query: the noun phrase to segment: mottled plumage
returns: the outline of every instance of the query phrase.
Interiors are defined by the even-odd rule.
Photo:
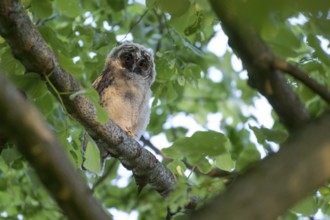
[[[150,115],[149,102],[151,95],[150,85],[154,82],[156,73],[153,58],[153,54],[144,47],[138,44],[132,43],[126,43],[117,47],[116,47],[111,51],[106,60],[105,66],[101,74],[95,81],[92,86],[97,90],[100,96],[100,104],[108,112],[110,119],[130,135],[136,139],[139,139],[148,124]]]
[[[148,50],[144,47],[138,44],[132,43],[126,43],[114,48],[109,54],[106,60],[105,66],[102,72],[92,85],[97,91],[99,93],[101,106],[107,111],[110,119],[135,139],[138,140],[146,128],[149,121],[150,112],[149,103],[151,95],[150,85],[154,82],[156,74],[152,51]],[[104,160],[110,155],[107,150],[99,146],[101,165],[100,175],[103,171]],[[87,145],[87,134],[85,133],[83,138],[82,149],[85,152]],[[85,157],[83,157],[82,169],[86,170],[84,166]]]

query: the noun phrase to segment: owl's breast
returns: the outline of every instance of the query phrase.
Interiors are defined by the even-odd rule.
[[[103,90],[102,94],[100,96],[100,103],[106,110],[111,120],[121,127],[124,130],[129,131],[137,136],[140,136],[142,131],[144,130],[149,119],[149,101],[151,92],[149,88],[147,88],[140,84],[137,84],[131,81],[122,81],[118,80],[112,85]]]

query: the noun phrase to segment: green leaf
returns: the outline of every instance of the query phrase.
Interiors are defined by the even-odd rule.
[[[76,77],[80,76],[83,71],[82,66],[77,63],[77,64],[73,62],[73,60],[69,57],[68,57],[61,53],[58,53],[57,55],[59,62],[63,68],[64,68]]]
[[[39,110],[45,117],[52,116],[54,113],[55,108],[58,108],[59,102],[55,101],[55,97],[49,92],[45,92],[47,93],[43,96],[35,100],[34,104],[38,107]]]
[[[146,0],[146,5],[148,9],[154,9],[155,6],[155,2],[156,4],[157,0]]]
[[[183,13],[185,13],[184,16],[176,17],[171,18],[170,22],[171,26],[183,36],[185,36],[184,31],[185,31],[187,27],[189,27],[194,24],[194,23],[196,20],[196,12],[194,8],[195,7],[189,7],[189,9],[188,10]],[[175,6],[174,4],[173,6]]]
[[[180,184],[176,184],[175,190],[172,191],[169,195],[166,200],[166,202],[169,206],[171,211],[177,210],[187,204],[189,201],[190,196],[189,196],[187,188],[186,179],[181,177],[178,177],[176,182]]]
[[[236,162],[237,162],[237,170],[241,170],[247,167],[253,163],[259,160],[260,160],[260,154],[256,148],[252,144],[242,150],[242,152],[240,153]]]
[[[183,15],[189,9],[190,5],[190,4],[189,0],[182,0],[178,1],[174,0],[158,0],[156,3],[161,10],[165,12],[168,12],[173,17],[179,17]]]
[[[14,58],[12,53],[10,49],[6,47],[1,50],[0,51],[0,70],[4,73],[8,74],[11,80],[10,75],[14,75],[22,74],[24,73],[24,69],[23,65]]]
[[[249,124],[249,128],[253,131],[256,136],[259,143],[262,144],[266,141],[265,140],[274,142],[280,144],[284,142],[287,138],[288,137],[288,133],[287,132],[283,130],[273,129],[268,129],[264,127],[259,128],[255,126],[250,126]]]
[[[235,167],[235,164],[231,157],[232,156],[228,153],[226,153],[217,157],[215,162],[215,166],[222,170],[228,171],[232,171]]]
[[[293,208],[290,210],[296,213],[300,214],[304,216],[310,216],[316,213],[318,209],[316,200],[314,196],[309,196],[296,204],[294,208]]]
[[[98,174],[101,170],[100,156],[98,148],[94,145],[92,141],[88,141],[86,149],[85,153],[84,151],[85,160],[83,164],[84,167],[89,171],[95,174]]]
[[[197,166],[202,172],[208,172],[211,168],[210,162],[206,159],[208,158],[213,159],[220,155],[221,155],[227,152],[229,142],[225,135],[221,133],[213,131],[208,131],[204,132],[197,132],[191,137],[187,137],[181,138],[174,142],[172,146],[162,150],[169,157],[175,159],[181,159],[186,158],[188,163],[193,166]]]
[[[106,0],[106,1],[111,8],[115,11],[120,11],[126,8],[127,4],[127,1],[119,0]]]
[[[41,0],[43,1],[37,0],[31,0],[32,9],[31,9],[33,13],[34,13],[36,17],[40,19],[44,19],[52,15],[53,10],[52,9],[52,2],[49,0]]]
[[[160,86],[161,95],[159,96],[164,97],[165,97],[168,103],[169,102],[174,101],[178,96],[176,89],[174,86],[175,85],[171,82],[167,83],[167,84],[162,86],[161,88]]]
[[[10,166],[17,160],[23,157],[21,155],[15,148],[5,148],[7,149],[3,149],[1,153],[1,156],[7,165]]]
[[[180,160],[174,160],[170,162],[167,166],[171,171],[172,173],[177,174],[181,176],[185,176],[183,174],[186,169],[186,167],[184,163]]]
[[[69,17],[75,17],[83,14],[80,5],[80,1],[78,0],[69,0],[71,1],[63,0],[55,0],[54,2],[62,13]]]
[[[102,32],[100,33],[96,33],[93,37],[93,47],[94,49],[98,49],[102,47],[114,44],[116,41],[115,37],[117,36],[112,32],[111,33],[107,32]]]
[[[15,84],[16,86],[26,92],[29,97],[33,100],[41,97],[48,93],[48,90],[45,81],[42,80],[39,74],[33,73],[26,73],[28,74],[20,75],[11,75],[10,78]]]
[[[161,82],[165,82],[171,79],[175,72],[173,68],[175,67],[175,61],[173,58],[172,60],[168,60],[164,57],[165,58],[158,59],[154,62],[156,62],[157,80],[157,81]]]
[[[180,86],[184,86],[185,84],[185,80],[184,76],[181,75],[177,77],[179,78],[177,79],[178,83]]]
[[[297,220],[299,219],[298,216],[291,212],[286,212],[286,213],[279,217],[278,220]]]
[[[96,90],[92,88],[87,89],[81,90],[71,95],[70,98],[73,99],[78,95],[83,94],[93,103],[96,109],[96,113],[97,121],[104,123],[108,121],[109,119],[108,114],[105,109],[100,106],[99,101],[99,96]]]
[[[193,63],[189,63],[185,66],[184,73],[185,77],[189,79],[190,80],[197,79],[201,78],[201,69],[199,65]]]
[[[327,187],[321,187],[319,190],[320,194],[324,197],[330,195],[330,189]]]

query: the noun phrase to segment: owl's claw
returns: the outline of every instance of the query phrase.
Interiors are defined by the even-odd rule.
[[[127,134],[133,138],[134,139],[138,138],[137,137],[132,131],[127,128],[125,130]]]

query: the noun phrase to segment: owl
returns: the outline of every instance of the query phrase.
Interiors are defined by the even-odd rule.
[[[100,97],[100,105],[107,111],[109,118],[132,137],[137,140],[140,138],[148,123],[150,114],[149,101],[151,97],[151,92],[150,88],[155,79],[156,74],[153,53],[141,45],[134,43],[126,43],[114,48],[113,48],[106,59],[105,66],[102,72],[92,85],[97,91]]]

